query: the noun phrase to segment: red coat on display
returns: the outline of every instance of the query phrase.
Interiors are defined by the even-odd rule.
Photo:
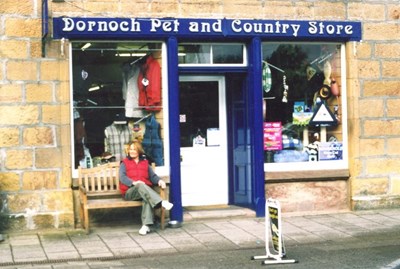
[[[146,110],[151,111],[161,111],[161,68],[157,60],[151,55],[149,55],[146,60],[144,64],[140,67],[140,72],[138,77],[139,99],[139,106]]]

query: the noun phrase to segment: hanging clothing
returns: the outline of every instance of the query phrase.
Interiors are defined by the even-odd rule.
[[[122,84],[122,88],[123,98],[125,101],[125,116],[131,118],[139,118],[143,117],[143,112],[139,105],[139,93],[138,82],[137,84],[140,68],[138,65],[131,65],[127,64],[123,66],[122,78],[123,76]]]
[[[131,139],[131,132],[128,126],[124,124],[114,124],[114,123],[105,128],[105,152],[109,152],[113,154],[116,158],[116,161],[120,161],[122,159],[126,156],[125,145],[129,143]]]
[[[157,60],[151,55],[149,55],[144,63],[140,66],[140,70],[137,82],[139,90],[139,106],[148,111],[161,111],[161,68]]]
[[[81,118],[76,118],[78,119],[74,119],[74,135],[75,147],[74,145],[75,153],[75,167],[79,167],[79,161],[83,159],[85,155],[84,153],[84,149],[85,143],[87,139],[87,136],[85,128],[84,120]]]
[[[160,125],[157,121],[154,115],[152,115],[146,120],[144,137],[142,143],[143,148],[145,152],[150,158],[154,160],[154,161],[157,166],[161,166],[164,164],[163,161],[163,147],[161,138],[160,133]]]

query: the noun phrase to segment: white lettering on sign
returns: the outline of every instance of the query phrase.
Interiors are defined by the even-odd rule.
[[[316,23],[318,22],[309,22],[309,27],[308,32],[311,34],[318,34],[322,35],[326,34],[331,35],[337,34],[338,35],[344,34],[349,35],[353,34],[353,26],[351,25],[342,25],[344,24],[335,25],[327,23],[322,22]]]
[[[300,24],[285,23],[281,23],[279,20],[274,23],[252,22],[247,22],[243,23],[241,20],[237,19],[232,21],[231,26],[232,30],[237,33],[243,32],[246,33],[256,33],[260,34],[264,33],[275,34],[290,34],[294,36],[297,36],[300,28]]]
[[[315,38],[315,36],[330,38],[334,37],[358,40],[361,36],[361,31],[359,24],[352,22],[304,21],[255,20],[227,19],[188,19],[166,18],[152,18],[148,19],[132,18],[66,18],[54,18],[57,22],[57,30],[63,31],[64,35],[56,33],[56,36],[83,35],[86,33],[103,35],[105,33],[115,34],[119,35],[124,34],[135,33],[152,36],[159,34],[195,35],[220,34],[226,36],[258,35],[263,36],[274,35],[282,37],[298,37]]]
[[[196,33],[202,32],[200,33],[209,33],[213,32],[215,33],[220,32],[218,33],[222,32],[222,20],[218,19],[217,21],[213,23],[207,22],[193,22],[195,21],[189,22],[189,26],[188,30],[191,32]]]
[[[164,21],[157,19],[151,19],[151,27],[150,32],[156,32],[160,29],[164,32],[178,32],[179,22],[177,19],[171,21],[171,20]]]
[[[119,31],[126,32],[140,32],[141,30],[140,23],[134,19],[130,19],[130,21],[123,20],[121,21],[112,20],[110,21],[102,20],[104,21],[84,20],[79,20],[75,21],[70,18],[61,18],[64,22],[64,27],[62,30],[66,32],[70,32],[74,30],[81,32],[87,31],[88,32],[98,31],[99,32],[115,32]]]

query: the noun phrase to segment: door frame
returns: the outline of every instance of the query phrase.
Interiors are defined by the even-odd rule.
[[[226,185],[225,189],[226,193],[226,198],[224,204],[229,204],[229,178],[228,155],[228,139],[227,106],[226,86],[225,81],[225,75],[213,75],[191,74],[185,74],[179,76],[178,83],[183,82],[187,82],[214,81],[218,82],[218,104],[219,108],[218,112],[219,118],[219,130],[221,138],[221,142],[219,146],[219,150],[223,156],[226,156],[222,160],[218,160],[218,166],[221,170],[221,177],[226,178]],[[183,180],[182,178],[182,161],[180,166],[181,172],[181,185]],[[186,206],[182,202],[182,206]],[[178,148],[181,150],[181,147]],[[181,194],[182,196],[182,189]]]
[[[166,39],[168,59],[167,65],[168,85],[169,90],[168,95],[168,104],[169,110],[168,114],[169,120],[169,129],[170,135],[169,139],[170,151],[170,191],[169,196],[174,205],[170,213],[171,220],[179,222],[183,222],[183,210],[181,198],[180,163],[179,148],[180,150],[179,117],[179,94],[178,87],[180,74],[207,73],[212,73],[212,74],[238,71],[247,73],[249,77],[248,84],[249,89],[251,89],[250,100],[252,107],[249,116],[254,118],[252,124],[254,133],[252,134],[252,138],[254,150],[252,155],[253,159],[253,182],[254,186],[253,193],[253,198],[254,208],[258,217],[265,217],[265,180],[263,156],[263,132],[262,125],[263,121],[262,116],[262,87],[261,76],[262,72],[261,67],[262,58],[261,41],[260,37],[253,37],[245,40],[248,46],[248,66],[237,68],[223,68],[219,67],[213,68],[179,68],[178,49],[178,39],[174,35]]]

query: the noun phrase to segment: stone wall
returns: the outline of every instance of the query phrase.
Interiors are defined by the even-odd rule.
[[[295,20],[359,20],[363,22],[363,43],[347,43],[348,75],[348,114],[350,149],[350,177],[348,181],[350,208],[355,209],[400,205],[400,97],[400,7],[397,0],[373,1],[366,0],[350,1],[218,0],[70,0],[58,3],[48,0],[50,16],[139,17],[214,17]],[[61,41],[52,41],[50,37],[46,41],[46,57],[42,57],[41,34],[41,0],[28,0],[24,1],[2,0],[0,7],[0,206],[1,225],[17,229],[64,228],[74,227],[73,197],[71,187],[70,129],[69,56],[67,51],[61,56]],[[270,188],[284,196],[294,192],[276,184]],[[323,194],[333,186],[319,184],[316,192]],[[315,184],[297,183],[293,188],[315,188]],[[338,181],[337,189],[348,189]],[[302,207],[315,208],[319,206],[308,204]],[[300,203],[294,210],[302,209]]]
[[[356,59],[350,62],[349,75],[350,80],[349,99],[349,115],[351,152],[351,209],[367,209],[400,206],[400,170],[398,166],[400,155],[400,111],[399,107],[400,81],[400,4],[395,1],[383,1],[372,3],[365,3],[355,3],[349,4],[349,19],[363,20],[363,42],[357,45],[349,57]]]
[[[41,34],[41,1],[14,1],[4,0],[0,6],[0,145],[0,229],[30,230],[45,228],[68,228],[74,226],[73,207],[70,168],[69,83],[68,59],[60,57],[58,51],[54,47],[60,48],[56,43],[48,42],[47,55],[42,59]]]

